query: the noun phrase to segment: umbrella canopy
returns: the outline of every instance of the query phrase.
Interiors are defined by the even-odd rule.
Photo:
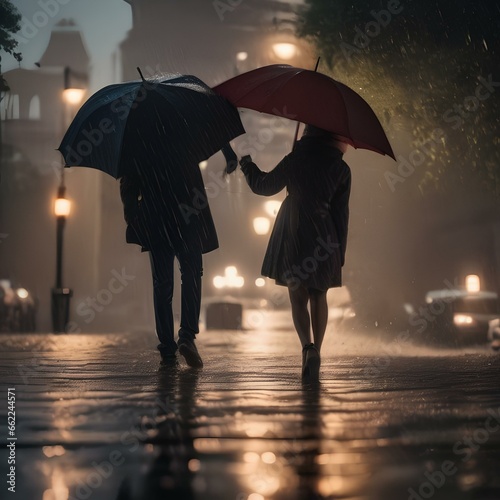
[[[345,85],[321,73],[287,65],[271,65],[241,74],[214,87],[215,91],[236,106],[284,117],[321,128],[336,134],[340,139],[356,148],[368,149],[395,158],[387,137],[377,117],[367,102],[357,93]]]
[[[80,109],[68,129],[58,149],[62,154],[67,166],[84,166],[99,169],[118,179],[124,174],[129,156],[136,142],[142,140],[138,131],[146,129],[150,143],[157,139],[162,151],[168,151],[171,156],[177,158],[189,157],[193,161],[202,161],[214,154],[235,137],[245,132],[236,108],[196,77],[189,75],[177,75],[159,80],[140,80],[111,85],[103,88],[90,97]],[[154,130],[150,123],[155,123]]]

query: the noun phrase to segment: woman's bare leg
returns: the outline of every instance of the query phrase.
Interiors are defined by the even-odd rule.
[[[315,290],[309,289],[309,295],[311,311],[311,319],[314,343],[318,350],[320,351],[327,325],[328,319],[328,306],[326,297],[327,293],[326,291]]]
[[[298,287],[288,287],[291,305],[293,322],[301,343],[303,347],[311,342],[310,321],[310,316],[307,307],[309,296],[307,289],[301,286]]]

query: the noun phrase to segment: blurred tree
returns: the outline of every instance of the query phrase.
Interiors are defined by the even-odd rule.
[[[0,90],[4,91],[8,90],[8,86],[1,72],[1,52],[5,52],[12,55],[19,63],[22,59],[21,53],[16,51],[19,42],[12,35],[20,30],[21,15],[15,6],[11,2],[10,0],[0,0]]]
[[[444,277],[460,277],[464,263],[483,270],[485,276],[500,277],[500,260],[493,233],[494,221],[498,221],[498,203],[500,196],[500,137],[498,131],[500,111],[500,3],[474,0],[369,0],[358,2],[348,0],[306,0],[298,12],[297,34],[313,43],[325,63],[319,69],[358,91],[375,110],[391,140],[398,160],[391,169],[371,178],[372,183],[357,189],[365,198],[352,208],[360,229],[351,245],[352,271],[357,273],[348,284],[362,305],[360,309],[371,320],[380,322],[381,316],[393,321],[401,309],[401,296],[417,298],[432,287],[442,287]],[[477,234],[485,241],[483,250],[478,249]],[[363,266],[367,259],[376,261],[377,265]],[[473,233],[478,226],[484,228],[482,233]],[[393,195],[387,196],[388,188],[392,186]],[[371,207],[366,215],[366,203]]]
[[[415,178],[420,194],[435,189],[441,192],[471,191],[472,186],[500,197],[500,139],[497,132],[500,109],[500,73],[498,69],[500,30],[500,7],[498,3],[472,0],[368,0],[358,4],[349,0],[305,0],[305,6],[299,10],[298,35],[312,41],[326,61],[333,77],[358,90],[374,108],[390,135],[398,135],[402,128],[409,128],[413,138],[412,149],[419,149],[424,155],[415,155]],[[397,187],[405,179],[395,167],[393,177],[387,180]],[[436,129],[444,131],[437,141]]]
[[[12,36],[21,29],[20,23],[22,16],[14,5],[8,0],[0,0],[0,103],[3,98],[2,94],[10,89],[7,83],[3,76],[1,68],[2,56],[2,51],[11,54],[19,63],[22,59],[21,53],[16,51],[18,44],[17,40]],[[1,118],[0,121],[0,181],[1,181],[3,149],[2,135],[1,130]]]

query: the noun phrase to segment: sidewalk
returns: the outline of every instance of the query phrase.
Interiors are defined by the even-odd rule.
[[[294,331],[210,331],[201,333],[198,345],[206,366],[201,371],[189,369],[182,359],[177,370],[161,370],[154,334],[0,335],[0,372],[5,400],[8,388],[15,388],[16,433],[16,495],[10,495],[4,482],[0,497],[26,500],[119,499],[282,500],[335,498],[396,500],[418,498],[500,499],[500,433],[493,429],[500,417],[500,356],[487,348],[475,348],[465,352],[421,352],[417,358],[410,347],[399,356],[386,354],[366,337],[329,335],[324,346],[320,388],[316,390],[300,383],[300,351]],[[0,431],[8,436],[6,404],[2,406]],[[7,470],[7,450],[1,457],[2,474]],[[444,463],[453,462],[450,474],[441,471]],[[485,432],[485,422],[489,417],[490,430]],[[464,445],[467,435],[475,442]]]

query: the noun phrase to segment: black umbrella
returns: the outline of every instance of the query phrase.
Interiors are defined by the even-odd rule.
[[[90,97],[80,109],[68,129],[58,149],[62,154],[67,166],[85,166],[101,170],[118,179],[125,173],[127,162],[136,142],[142,140],[147,132],[149,145],[157,142],[162,151],[168,151],[173,157],[180,158],[187,157],[198,162],[206,159],[225,146],[229,141],[245,132],[236,108],[196,77],[189,75],[177,75],[156,80],[145,80],[142,76],[140,80],[106,86]]]

